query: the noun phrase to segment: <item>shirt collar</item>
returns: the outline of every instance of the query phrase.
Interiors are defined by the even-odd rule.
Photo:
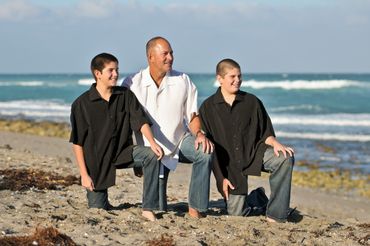
[[[216,92],[215,94],[214,101],[215,104],[221,103],[225,103],[225,101],[221,92],[221,87],[219,87]],[[243,101],[244,99],[243,94],[244,93],[239,90],[237,93],[236,98],[235,96],[235,101]]]
[[[96,88],[96,83],[93,83],[90,88],[89,91],[89,99],[92,101],[101,99],[101,97],[99,93]],[[112,91],[112,96],[114,93],[114,95],[118,94],[122,94],[124,92],[119,88],[121,87],[115,86]]]
[[[152,78],[150,74],[149,66],[144,70],[143,77],[143,81],[142,85],[144,86],[148,86],[155,85],[155,81]],[[172,70],[168,72],[167,72],[164,78],[163,78],[161,83],[165,82],[168,86],[169,85],[175,84],[175,81],[167,78],[173,75],[173,70]]]

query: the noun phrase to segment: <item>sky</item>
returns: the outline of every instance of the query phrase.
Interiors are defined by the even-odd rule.
[[[23,0],[0,0],[0,73],[89,73],[89,63],[96,54],[107,52],[114,54],[120,60],[120,71],[124,73],[134,72],[147,66],[145,52],[145,43],[154,36],[163,36],[169,40],[174,51],[174,69],[190,73],[214,73],[216,63],[225,58],[231,58],[239,62],[244,73],[370,73],[370,0],[215,0],[174,0]]]

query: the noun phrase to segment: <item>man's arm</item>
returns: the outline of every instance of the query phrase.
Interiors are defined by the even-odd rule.
[[[157,144],[154,138],[150,127],[149,124],[145,123],[146,124],[143,124],[140,130],[141,132],[148,141],[149,141],[150,145],[151,148],[154,153],[158,156],[158,160],[162,158],[163,156],[163,150],[160,145]]]
[[[86,165],[84,157],[83,150],[82,146],[75,144],[73,144],[73,151],[75,155],[76,159],[80,172],[81,178],[81,182],[82,186],[86,188],[91,191],[93,191],[95,188],[92,180],[87,171]]]
[[[213,144],[210,140],[206,138],[205,134],[202,132],[201,127],[201,122],[199,116],[194,113],[192,119],[189,124],[189,128],[191,132],[195,137],[195,148],[198,149],[200,144],[202,144],[202,149],[204,153],[212,153],[214,149],[214,145]]]

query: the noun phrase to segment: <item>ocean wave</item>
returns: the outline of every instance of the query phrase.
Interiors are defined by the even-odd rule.
[[[79,85],[90,85],[96,82],[95,81],[95,80],[90,78],[88,79],[79,79],[78,82]]]
[[[322,111],[322,107],[321,107],[317,105],[303,104],[301,105],[295,105],[287,106],[273,107],[269,109],[269,112],[275,113],[280,112],[294,111],[301,110],[307,110],[311,112],[318,112]]]
[[[370,127],[370,114],[327,114],[325,115],[271,115],[271,119],[274,125],[310,125],[331,126],[353,126]]]
[[[286,90],[321,90],[338,89],[348,87],[354,87],[369,88],[370,84],[362,82],[350,80],[293,80],[271,81],[264,81],[248,80],[242,82],[241,87],[247,87],[255,89],[259,89],[278,88]],[[216,80],[214,83],[214,86],[218,87],[220,83]]]
[[[67,121],[70,114],[70,105],[57,101],[28,100],[17,100],[19,101],[0,102],[0,115],[5,116],[19,116],[22,118],[26,118],[39,119],[39,118],[52,120],[55,119],[62,119],[65,121]]]
[[[291,138],[300,139],[321,140],[328,140],[343,141],[364,142],[370,142],[370,135],[364,135],[344,134],[323,133],[315,133],[309,132],[305,133],[299,132],[287,132],[279,131],[275,133],[278,137]]]
[[[38,86],[42,86],[46,83],[42,81],[16,81],[12,82],[8,81],[3,81],[5,82],[0,82],[0,86],[25,86],[29,87]]]

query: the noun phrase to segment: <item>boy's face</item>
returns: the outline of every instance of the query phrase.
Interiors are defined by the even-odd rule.
[[[97,70],[95,70],[95,74],[97,81],[97,83],[99,83],[104,86],[109,87],[116,86],[119,75],[118,66],[118,64],[119,63],[111,61],[113,62],[106,63],[104,68],[101,72]]]
[[[226,68],[226,74],[222,77],[221,75],[217,75],[217,80],[220,82],[221,88],[222,91],[228,94],[236,94],[239,90],[241,85],[242,79],[240,69],[236,68],[234,68],[230,69]]]

